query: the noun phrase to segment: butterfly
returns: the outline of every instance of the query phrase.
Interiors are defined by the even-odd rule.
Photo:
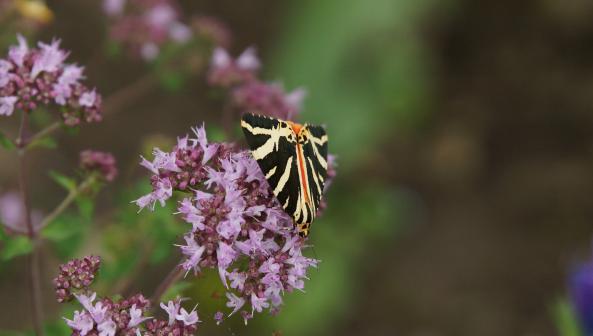
[[[305,124],[304,125],[265,116],[248,113],[243,115],[241,123],[244,134],[253,156],[261,169],[273,192],[287,214],[291,216],[297,229],[298,234],[303,237],[308,237],[311,224],[315,217],[320,204],[326,178],[328,165],[327,161],[328,137],[323,127]]]

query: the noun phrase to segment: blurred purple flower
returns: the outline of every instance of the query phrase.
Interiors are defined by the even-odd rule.
[[[105,181],[110,182],[114,180],[117,175],[118,171],[116,165],[116,161],[111,153],[91,150],[85,150],[80,153],[80,166],[83,172],[90,174],[97,173],[97,176]]]
[[[108,15],[111,21],[111,37],[117,42],[122,44],[132,55],[141,57],[145,60],[151,61],[157,58],[162,47],[169,42],[186,43],[192,38],[193,32],[188,26],[181,22],[177,2],[173,0],[153,0],[149,1],[135,0],[104,0],[103,5],[104,12]]]
[[[285,120],[295,120],[301,108],[302,102],[306,95],[306,90],[299,88],[290,93],[286,94],[281,84],[275,83],[265,83],[253,80],[235,88],[232,92],[232,104],[242,113],[250,113],[261,114]]]
[[[15,108],[28,112],[42,105],[59,107],[65,124],[72,126],[85,122],[95,122],[101,120],[101,96],[79,82],[83,77],[83,68],[75,65],[64,64],[64,61],[69,53],[59,48],[60,40],[53,40],[51,44],[38,43],[38,48],[29,48],[25,39],[18,35],[18,45],[10,47],[7,58],[0,60],[0,115],[11,115]]]
[[[251,47],[247,49],[239,56],[235,59],[232,58],[226,50],[220,47],[216,47],[213,52],[208,77],[209,85],[227,88],[247,82],[255,79],[255,75],[260,67],[260,62],[256,55],[255,48]]]
[[[582,329],[585,335],[593,335],[593,262],[588,262],[580,265],[573,270],[568,280],[568,285],[569,295]]]
[[[18,192],[8,192],[0,195],[0,223],[6,227],[9,231],[20,234],[28,234],[28,229],[26,225],[24,215],[25,215],[21,197]],[[42,221],[43,217],[42,213],[34,209],[31,214],[31,218],[34,230],[37,231]]]

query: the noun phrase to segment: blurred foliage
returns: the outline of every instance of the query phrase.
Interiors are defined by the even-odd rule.
[[[553,309],[553,313],[557,328],[559,336],[582,336],[583,334],[580,328],[579,324],[572,306],[566,299],[562,298],[563,299],[558,299]]]
[[[136,205],[130,203],[130,201],[150,192],[151,188],[149,181],[143,180],[125,189],[116,198],[116,204],[128,204],[118,208],[112,220],[102,233],[103,261],[100,273],[100,284],[106,291],[108,287],[110,292],[117,293],[119,289],[125,289],[140,275],[144,267],[156,265],[166,260],[175,249],[171,247],[177,239],[187,228],[183,225],[172,215],[175,211],[175,201],[168,202],[164,208],[157,205],[154,212],[146,210],[139,213]]]
[[[288,16],[274,56],[270,58],[275,62],[273,73],[290,86],[304,85],[310,94],[306,100],[303,120],[326,124],[330,135],[330,151],[339,154],[342,172],[349,171],[386,135],[420,125],[426,117],[431,87],[429,76],[431,65],[426,52],[419,38],[417,25],[427,10],[434,7],[435,1],[390,0],[350,1],[331,0],[295,2],[293,7],[287,10]]]

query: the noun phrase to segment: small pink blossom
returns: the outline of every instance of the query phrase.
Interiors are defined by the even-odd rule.
[[[60,40],[53,40],[51,44],[39,43],[40,53],[33,63],[33,67],[31,71],[31,77],[35,78],[42,72],[55,72],[60,67],[67,56],[66,53],[59,49]]]
[[[195,308],[189,313],[183,308],[181,308],[179,314],[176,315],[176,319],[179,321],[183,322],[185,326],[192,325],[193,325],[199,322],[200,322],[198,316],[197,311],[196,313]]]
[[[14,96],[10,96],[6,97],[0,97],[0,115],[3,115],[8,116],[12,115],[14,110],[15,105],[16,101],[17,103],[18,97]]]
[[[24,64],[25,56],[28,54],[29,50],[26,39],[22,35],[18,34],[17,36],[18,44],[19,45],[10,47],[9,52],[9,59],[13,61],[18,67],[22,67]]]

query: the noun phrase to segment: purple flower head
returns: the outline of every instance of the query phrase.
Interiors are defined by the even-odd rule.
[[[116,166],[116,161],[112,154],[105,152],[89,150],[85,150],[80,153],[80,166],[83,171],[89,174],[96,173],[103,180],[110,182],[114,180],[118,172]]]
[[[286,120],[294,120],[300,111],[303,100],[306,94],[305,90],[300,88],[288,94],[284,91],[282,85],[275,83],[268,84],[254,80],[235,88],[232,93],[232,102],[235,107],[243,113],[252,113],[265,115]]]
[[[158,335],[194,335],[197,329],[197,324],[200,322],[195,308],[188,312],[183,308],[181,306],[181,299],[176,299],[178,300],[170,301],[166,304],[161,302],[160,307],[168,314],[168,320],[166,321],[155,319],[150,320],[146,324],[146,331],[143,335],[157,336]]]
[[[97,298],[96,292],[89,295],[75,295],[83,309],[75,312],[72,320],[64,318],[69,327],[73,330],[73,335],[98,335],[110,336],[119,335],[135,335],[143,329],[146,329],[148,325],[154,318],[145,316],[148,311],[149,303],[143,296],[139,294],[126,298],[115,301],[109,298],[102,298],[95,301]]]
[[[82,67],[63,63],[69,53],[61,49],[59,40],[54,40],[51,44],[38,43],[38,48],[29,48],[25,39],[18,35],[18,45],[10,47],[8,55],[5,59],[0,59],[0,115],[11,115],[15,108],[28,112],[41,106],[58,107],[65,124],[72,126],[85,122],[95,122],[101,120],[101,96],[80,83],[84,76]]]
[[[580,265],[573,270],[568,279],[568,286],[569,296],[583,331],[585,335],[589,335],[593,334],[593,262],[588,262]]]
[[[223,87],[227,88],[254,80],[256,74],[260,67],[260,62],[253,47],[247,49],[236,59],[232,59],[228,52],[224,48],[218,47],[213,51],[208,78],[210,85]]]
[[[241,314],[247,321],[253,316],[253,312],[261,312],[266,309],[277,311],[282,303],[282,295],[295,289],[303,291],[308,269],[317,266],[318,261],[303,256],[302,251],[306,241],[295,232],[292,220],[284,211],[273,194],[264,176],[250,152],[235,149],[229,144],[214,144],[207,141],[204,127],[194,130],[194,138],[185,137],[179,139],[176,147],[170,153],[155,149],[155,158],[151,161],[143,159],[141,164],[152,172],[153,192],[137,201],[140,207],[146,206],[150,200],[160,199],[164,202],[171,196],[160,198],[155,196],[158,190],[157,184],[165,181],[175,190],[183,192],[184,197],[178,202],[178,214],[191,226],[184,236],[185,244],[179,246],[184,257],[181,266],[188,272],[198,273],[208,268],[217,270],[222,281],[227,289],[228,307],[232,310],[231,315],[249,305]]]
[[[151,183],[153,187],[153,192],[135,201],[140,208],[148,207],[152,209],[157,201],[163,206],[166,200],[172,196],[174,190],[185,191],[189,191],[205,181],[207,177],[207,168],[213,166],[217,166],[217,157],[227,151],[222,145],[208,143],[202,127],[198,127],[194,129],[195,138],[190,140],[188,136],[178,139],[177,145],[172,152],[164,152],[158,148],[153,151],[154,157],[151,162],[142,157],[141,165],[150,170],[153,174],[151,178]]]
[[[0,223],[10,232],[20,234],[28,234],[28,227],[26,226],[24,209],[21,197],[17,192],[8,192],[0,195]],[[34,231],[38,230],[43,218],[43,214],[39,211],[33,209],[31,216]]]
[[[74,259],[66,263],[59,266],[59,274],[53,281],[58,302],[63,302],[72,300],[74,293],[85,293],[96,277],[101,261],[100,257],[92,256],[88,256],[81,259]]]
[[[104,0],[103,8],[111,21],[110,29],[111,37],[126,48],[131,55],[140,57],[147,61],[151,61],[157,58],[162,48],[169,43],[185,44],[193,37],[193,32],[188,26],[181,22],[177,2],[173,0],[153,0],[149,1],[133,0]]]

